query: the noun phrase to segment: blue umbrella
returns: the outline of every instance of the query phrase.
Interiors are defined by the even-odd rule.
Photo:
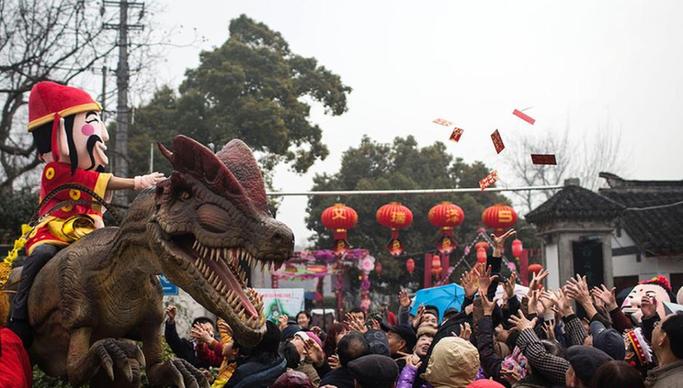
[[[464,289],[455,283],[437,287],[418,290],[416,294],[410,311],[412,315],[417,314],[418,307],[421,305],[431,305],[438,308],[439,317],[439,322],[442,321],[444,312],[448,309],[452,307],[460,311],[465,296]]]

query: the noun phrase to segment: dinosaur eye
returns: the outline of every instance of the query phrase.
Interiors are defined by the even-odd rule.
[[[191,198],[191,194],[187,191],[182,191],[179,195],[179,199],[185,201],[183,200],[187,200]]]

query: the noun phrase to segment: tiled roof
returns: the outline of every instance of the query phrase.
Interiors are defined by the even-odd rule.
[[[584,221],[595,220],[603,220],[608,221],[613,219],[619,215],[624,208],[624,206],[587,189],[574,185],[569,185],[558,192],[552,197],[525,216],[526,221],[536,224],[544,224],[558,220],[580,220]]]
[[[629,235],[647,255],[669,255],[683,253],[683,203],[678,205],[648,209],[646,208],[674,204],[683,201],[683,181],[642,181],[624,180],[613,174],[601,173],[601,177],[606,178],[609,188],[599,190],[600,194],[622,204],[627,207],[622,216],[620,224]]]

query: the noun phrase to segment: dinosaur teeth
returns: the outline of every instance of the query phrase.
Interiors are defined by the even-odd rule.
[[[197,240],[195,240],[193,244],[193,249],[195,249],[196,250],[199,245],[199,241]]]

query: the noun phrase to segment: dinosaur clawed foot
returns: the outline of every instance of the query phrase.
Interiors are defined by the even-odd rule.
[[[148,372],[148,377],[151,384],[155,386],[163,386],[174,385],[180,388],[209,388],[210,386],[206,378],[201,371],[196,368],[187,361],[183,359],[176,358],[152,366]]]
[[[111,381],[115,381],[115,376],[120,374],[133,386],[138,386],[140,382],[140,375],[145,366],[145,359],[143,354],[139,347],[132,341],[109,338],[105,338],[94,343],[90,348],[90,352],[98,362],[101,369],[104,370]]]

